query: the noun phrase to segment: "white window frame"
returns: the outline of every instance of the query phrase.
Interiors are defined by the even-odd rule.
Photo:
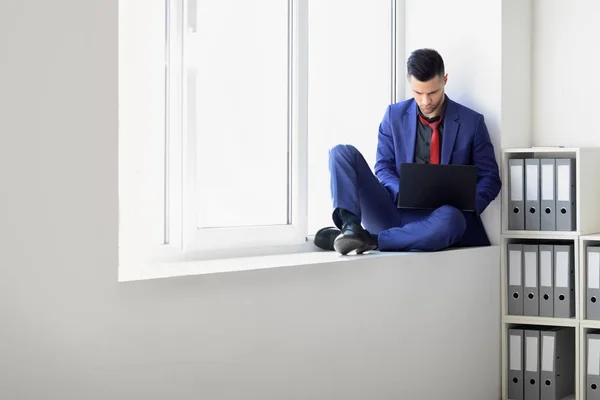
[[[184,99],[193,101],[193,94],[187,90],[195,75],[194,67],[188,68],[186,47],[193,46],[195,21],[191,12],[197,8],[196,0],[165,0],[165,6],[165,33],[165,74],[163,78],[165,85],[164,158],[155,162],[161,162],[163,166],[162,176],[163,202],[161,234],[151,234],[153,240],[136,240],[136,231],[142,232],[146,229],[157,230],[157,224],[145,226],[142,217],[137,218],[140,226],[136,227],[131,224],[120,230],[127,243],[121,248],[127,259],[144,260],[148,262],[162,262],[236,257],[252,254],[274,254],[307,248],[307,165],[308,53],[308,0],[288,0],[288,137],[289,165],[288,224],[284,225],[223,228],[197,228],[195,210],[196,166],[194,120],[193,115],[187,112],[188,104]],[[123,179],[120,171],[120,191],[124,191],[129,199],[137,196],[139,202],[145,201],[138,193],[128,192],[127,179]],[[120,150],[120,163],[127,163],[128,154]],[[127,53],[123,50],[120,54],[121,63],[126,64]],[[124,91],[132,99],[134,94]],[[138,134],[138,141],[144,137]]]
[[[175,48],[183,47],[183,55],[179,51],[169,54],[170,73],[168,79],[176,85],[170,85],[169,102],[182,109],[183,113],[178,116],[171,112],[171,119],[167,135],[171,151],[170,160],[174,160],[169,177],[173,184],[169,183],[167,192],[169,208],[165,222],[166,243],[178,243],[189,257],[197,258],[203,256],[224,254],[228,255],[245,253],[250,248],[280,246],[299,245],[307,241],[307,171],[308,101],[308,20],[308,0],[288,0],[288,150],[289,154],[288,195],[288,224],[282,225],[215,228],[197,228],[195,211],[196,197],[196,132],[193,114],[185,111],[193,108],[192,99],[187,89],[191,87],[196,71],[187,63],[186,56],[191,53],[196,35],[194,31],[197,0],[167,0],[174,15],[168,37]],[[180,159],[187,170],[182,170],[179,165]],[[188,103],[181,104],[180,98],[188,99]],[[178,89],[183,87],[183,93]]]

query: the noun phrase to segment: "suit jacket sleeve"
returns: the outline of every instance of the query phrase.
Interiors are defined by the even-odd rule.
[[[394,141],[391,128],[390,117],[391,106],[388,106],[383,119],[379,126],[378,141],[375,166],[374,167],[375,174],[387,190],[394,202],[396,201],[399,190],[399,177],[396,171],[396,159],[394,149]]]
[[[473,163],[478,169],[478,175],[476,187],[476,211],[479,216],[497,196],[501,188],[501,183],[498,166],[496,160],[493,146],[490,139],[488,130],[484,121],[483,116],[480,116],[476,125],[476,130],[473,142],[473,150],[472,155],[473,159]]]

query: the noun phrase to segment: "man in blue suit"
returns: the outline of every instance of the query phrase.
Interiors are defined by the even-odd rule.
[[[419,49],[412,53],[407,62],[407,76],[414,98],[388,106],[379,128],[378,142],[374,175],[359,150],[350,145],[338,145],[330,151],[331,190],[333,201],[333,220],[337,228],[329,227],[319,230],[315,236],[315,245],[321,248],[347,254],[353,251],[357,253],[378,249],[382,251],[406,251],[411,250],[436,251],[452,246],[486,246],[490,243],[481,220],[480,215],[501,190],[501,183],[493,146],[482,115],[449,99],[444,90],[447,80],[443,60],[435,50]],[[467,213],[447,205],[434,210],[404,210],[397,208],[396,201],[400,188],[398,175],[400,163],[420,163],[463,164],[476,165],[478,172],[476,191],[476,213]]]

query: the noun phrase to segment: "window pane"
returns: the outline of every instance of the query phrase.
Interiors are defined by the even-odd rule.
[[[336,144],[352,144],[362,153],[372,169],[375,160],[378,126],[390,101],[391,81],[391,7],[389,1],[359,1],[330,0],[310,2],[309,10],[309,95],[308,180],[309,184],[308,213],[308,232],[313,235],[320,227],[332,225],[332,207],[328,161],[328,150]]]
[[[287,224],[288,217],[288,2],[279,0],[244,1],[198,0],[197,37],[192,48],[186,48],[198,69],[195,82],[190,90],[195,90],[197,165],[196,197],[197,201],[197,222],[199,227],[218,227]]]

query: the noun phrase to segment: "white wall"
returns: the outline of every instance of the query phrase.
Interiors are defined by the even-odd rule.
[[[532,142],[531,128],[532,88],[531,66],[532,62],[532,40],[531,36],[532,8],[531,0],[502,0],[502,22],[504,29],[502,29],[502,78],[501,82],[502,88],[501,111],[501,140],[502,148],[521,147],[530,147]]]
[[[461,0],[457,1],[435,0],[425,2],[418,0],[406,0],[406,19],[405,46],[407,58],[411,51],[417,48],[427,47],[436,49],[444,59],[448,80],[445,93],[452,99],[483,114],[494,146],[498,163],[500,163],[501,137],[501,97],[502,93],[501,56],[502,21],[500,1]],[[486,210],[482,217],[491,243],[500,244],[500,195]],[[411,96],[410,88],[407,84],[406,96]]]
[[[498,248],[488,248],[464,252],[382,257],[379,262],[359,261],[354,266],[319,266],[117,284],[118,207],[117,154],[117,0],[44,0],[3,0],[0,15],[0,108],[3,112],[0,121],[0,226],[0,322],[0,399],[148,399],[323,399],[470,398],[495,398],[499,392],[499,335]],[[435,294],[454,288],[458,301],[471,306],[462,308]],[[454,88],[456,100],[475,101],[479,95]],[[460,361],[460,368],[428,371],[435,359],[443,366]],[[451,70],[460,70],[451,56]],[[452,322],[456,329],[443,331]]]
[[[600,133],[592,126],[598,107],[598,98],[600,91],[600,81],[597,77],[597,67],[600,60],[600,51],[597,40],[600,35],[600,25],[597,20],[600,13],[600,2],[593,0],[533,0],[533,7],[533,144],[540,146],[600,146]]]

